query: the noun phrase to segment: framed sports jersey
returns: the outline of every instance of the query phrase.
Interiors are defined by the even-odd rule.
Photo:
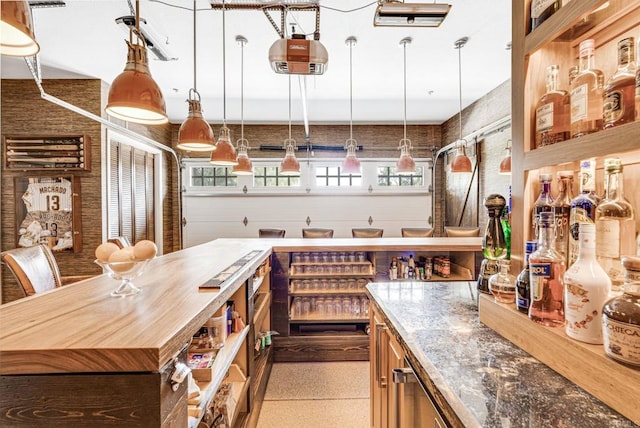
[[[73,176],[38,176],[36,177],[15,177],[17,235],[16,240],[16,247],[28,247],[39,244],[46,244],[54,251],[67,251],[80,252],[82,248],[80,205],[80,178]]]

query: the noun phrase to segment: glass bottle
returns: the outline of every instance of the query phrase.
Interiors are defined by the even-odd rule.
[[[507,245],[503,229],[500,220],[501,214],[506,205],[506,201],[504,197],[498,194],[491,194],[484,199],[484,205],[487,209],[489,218],[483,239],[483,254],[485,258],[494,260],[507,258]]]
[[[600,201],[600,197],[595,192],[596,159],[592,158],[580,161],[580,194],[571,201],[571,205],[569,219],[569,226],[570,232],[569,237],[569,255],[568,266],[571,266],[577,259],[578,253],[579,231],[579,224],[584,223],[595,223],[596,208]]]
[[[579,67],[577,66],[574,66],[570,67],[568,75],[569,77],[569,85],[571,85],[578,74],[579,70]]]
[[[511,235],[510,214],[510,210],[507,204],[502,210],[500,221],[503,232],[505,238],[505,242],[507,254],[506,255],[506,259],[510,259],[511,253]]]
[[[571,106],[571,139],[584,135],[602,130],[603,92],[603,86],[604,76],[601,70],[594,69],[594,56],[595,44],[593,39],[588,39],[581,42],[579,50],[580,51],[579,72],[571,84],[570,98]]]
[[[537,248],[537,241],[526,241],[525,248],[524,268],[516,278],[516,306],[519,311],[527,314],[530,306],[530,282],[529,257]]]
[[[559,183],[559,192],[553,203],[553,209],[556,226],[555,249],[563,256],[566,266],[568,258],[568,248],[569,222],[571,203],[573,196],[573,171],[558,171],[557,175]]]
[[[631,365],[640,366],[640,258],[631,256],[622,258],[622,264],[626,270],[623,294],[606,302],[603,309],[603,340],[606,355],[614,359]]]
[[[531,31],[535,30],[538,26],[552,15],[559,10],[563,3],[563,0],[532,0],[530,13],[531,19]]]
[[[605,197],[597,207],[596,212],[597,256],[599,262],[612,280],[612,292],[620,292],[622,287],[624,274],[620,258],[625,255],[633,255],[635,251],[635,229],[634,210],[631,204],[624,198],[623,187],[622,164],[620,158],[607,158],[605,162]]]
[[[636,121],[640,120],[640,67],[637,67],[635,75],[635,119]],[[640,43],[638,47],[639,51],[639,58],[640,56]]]
[[[498,272],[498,260],[483,259],[481,264],[480,271],[478,276],[477,285],[477,290],[483,293],[490,294],[489,286],[488,282],[490,277]]]
[[[498,260],[499,272],[489,278],[489,289],[496,302],[503,303],[514,303],[516,294],[515,277],[509,273],[510,265],[510,260],[504,259]]]
[[[564,261],[561,256],[554,248],[555,221],[552,212],[541,212],[539,220],[539,226],[538,249],[529,256],[530,282],[530,306],[528,316],[533,321],[546,326],[555,327],[564,325],[563,280],[565,269]]]
[[[532,220],[532,225],[535,238],[538,239],[539,225],[539,217],[542,212],[553,212],[553,204],[554,200],[551,194],[551,186],[552,174],[539,174],[539,180],[541,187],[540,193],[534,204]]]
[[[633,37],[628,37],[618,42],[618,66],[617,70],[609,79],[604,88],[603,117],[603,126],[605,129],[635,121],[635,97],[636,75],[635,50],[635,42]]]
[[[559,65],[549,65],[546,70],[546,92],[538,101],[535,108],[535,148],[546,146],[569,139],[570,133],[570,98],[568,92],[558,88],[558,79]]]
[[[592,344],[602,344],[602,309],[609,296],[611,289],[611,282],[607,274],[598,263],[596,257],[596,236],[595,225],[591,223],[584,223],[579,225],[579,234],[580,238],[578,259],[566,272],[564,276],[564,298],[566,323],[565,328],[566,334],[573,339]]]

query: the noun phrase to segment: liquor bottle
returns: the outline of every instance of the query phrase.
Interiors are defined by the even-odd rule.
[[[538,100],[535,110],[535,148],[546,146],[569,139],[570,133],[570,98],[568,92],[558,88],[558,79],[559,65],[549,65],[546,70],[546,93]]]
[[[635,77],[635,119],[636,121],[640,120],[640,67],[637,67]],[[640,43],[638,46],[639,52],[640,52]],[[639,55],[640,58],[640,53]]]
[[[604,88],[603,119],[605,129],[624,124],[633,122],[635,118],[636,67],[635,58],[635,42],[633,37],[629,37],[622,40],[618,43],[618,66],[617,70],[610,78],[607,82]]]
[[[555,221],[552,212],[541,212],[539,220],[539,226],[538,249],[529,256],[530,282],[530,305],[528,315],[531,320],[540,324],[551,327],[564,326],[564,313],[563,292],[564,286],[563,279],[565,271],[564,261],[561,256],[554,248]]]
[[[527,314],[530,306],[530,279],[529,260],[530,254],[537,250],[537,241],[527,241],[525,245],[525,258],[524,260],[525,264],[523,269],[516,278],[516,306],[519,311]]]
[[[500,221],[503,232],[505,239],[506,250],[507,254],[506,255],[506,259],[510,259],[511,253],[511,235],[510,214],[510,210],[508,206],[505,206],[502,210]]]
[[[532,0],[531,5],[531,31],[535,30],[538,26],[556,12],[557,12],[562,5],[563,1],[561,0]]]
[[[553,204],[554,200],[551,194],[551,186],[552,174],[539,174],[539,181],[541,184],[541,191],[534,205],[532,220],[532,225],[535,238],[538,239],[539,225],[539,217],[542,212],[553,212]]]
[[[609,296],[611,289],[611,282],[607,274],[597,262],[595,251],[596,247],[596,236],[595,225],[591,223],[584,223],[579,226],[579,234],[580,238],[578,259],[566,272],[564,276],[564,298],[566,323],[565,330],[568,336],[577,340],[593,344],[602,344],[602,309]]]
[[[509,304],[515,301],[516,292],[515,277],[509,273],[510,267],[510,260],[504,259],[498,260],[499,269],[499,273],[492,275],[489,279],[489,289],[496,302]]]
[[[570,231],[569,238],[569,257],[568,266],[570,266],[576,261],[578,254],[579,230],[579,224],[584,223],[595,223],[596,208],[600,201],[600,197],[595,192],[595,180],[596,162],[595,158],[580,161],[580,194],[571,201],[569,221],[569,227]]]
[[[568,248],[569,222],[571,203],[573,196],[573,171],[558,171],[559,192],[553,203],[553,211],[556,224],[556,231],[555,248],[563,256],[566,266],[568,258]]]
[[[571,84],[570,98],[571,106],[571,139],[584,135],[602,130],[603,92],[603,86],[604,76],[602,71],[594,68],[594,49],[595,44],[593,39],[588,39],[581,42],[579,50],[580,51],[579,72]]]
[[[483,254],[485,258],[495,260],[507,258],[507,245],[502,225],[500,221],[501,214],[506,205],[506,200],[501,194],[491,194],[484,199],[484,205],[487,209],[489,219],[485,231],[482,242]]]
[[[625,255],[633,255],[635,251],[635,218],[633,206],[624,198],[623,187],[622,164],[620,158],[607,158],[605,162],[605,196],[596,209],[597,257],[600,264],[605,270],[611,279],[613,292],[620,292],[624,274],[620,258]]]
[[[574,66],[570,67],[568,75],[569,77],[569,85],[571,85],[578,74],[579,70],[579,67],[577,66]]]
[[[640,322],[640,258],[629,256],[622,259],[623,266],[626,269],[623,294],[607,301],[603,309],[603,340],[606,355],[623,363],[640,366]]]

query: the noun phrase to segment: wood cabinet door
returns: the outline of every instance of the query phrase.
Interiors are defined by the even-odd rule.
[[[387,428],[387,373],[386,369],[387,365],[388,336],[386,333],[387,328],[381,317],[374,308],[371,308],[370,315],[370,377],[371,391],[370,395],[371,405],[371,426],[374,428]]]
[[[404,359],[404,352],[388,329],[385,332],[387,337],[386,360],[386,377],[390,386],[387,389],[387,427],[391,428],[395,428],[399,426],[399,412],[403,406],[404,398],[404,388],[395,388],[393,384],[393,371],[397,368],[402,368],[405,366]],[[397,406],[400,402],[400,407]]]

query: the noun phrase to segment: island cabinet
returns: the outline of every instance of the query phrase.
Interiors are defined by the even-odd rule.
[[[365,289],[367,284],[376,280],[388,280],[390,263],[405,263],[412,258],[417,265],[424,262],[433,264],[433,260],[446,259],[450,269],[443,276],[433,273],[428,281],[474,280],[481,247],[480,238],[394,238],[356,239],[285,239],[273,240],[272,273],[273,293],[272,316],[272,328],[279,333],[274,339],[274,360],[280,361],[369,360],[370,351],[369,329],[370,305]]]
[[[226,239],[214,241],[154,259],[134,282],[143,292],[137,295],[121,298],[110,297],[110,293],[119,284],[105,274],[51,291],[0,306],[0,427],[60,426],[195,427],[208,415],[206,410],[223,384],[232,383],[233,404],[229,409],[229,426],[245,426],[255,422],[269,370],[269,351],[254,348],[262,333],[269,330],[270,278],[269,274],[271,247],[263,241]],[[224,313],[231,300],[241,320],[227,337],[207,373],[199,372],[199,402],[194,402],[183,376],[188,354],[200,345],[194,336],[215,317]]]

